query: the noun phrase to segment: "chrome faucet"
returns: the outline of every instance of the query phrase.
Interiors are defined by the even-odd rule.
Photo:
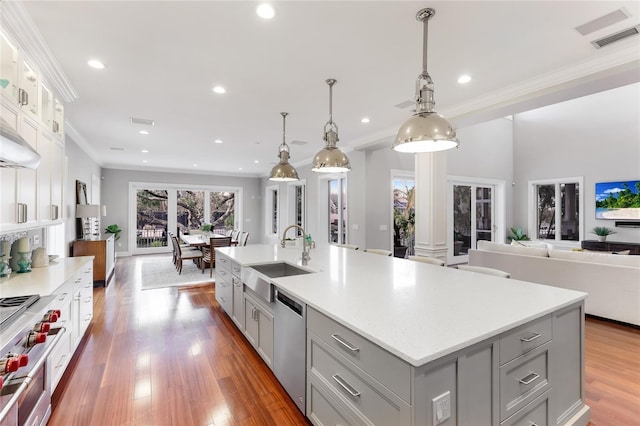
[[[287,231],[292,228],[297,228],[301,230],[302,234],[303,243],[302,262],[302,266],[306,266],[309,260],[311,259],[309,253],[309,246],[307,246],[306,237],[306,233],[304,229],[300,226],[295,224],[287,227],[284,231],[282,236],[281,245],[284,249],[285,245],[285,240]]]

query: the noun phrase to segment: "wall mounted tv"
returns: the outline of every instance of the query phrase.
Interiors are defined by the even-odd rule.
[[[640,180],[635,180],[631,181],[625,181],[596,183],[595,189],[596,209],[596,219],[627,220],[636,221],[640,221]]]

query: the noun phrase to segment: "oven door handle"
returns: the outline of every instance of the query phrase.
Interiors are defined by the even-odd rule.
[[[0,412],[0,422],[2,422],[18,401],[22,394],[27,388],[31,382],[34,376],[44,364],[49,356],[60,340],[60,338],[66,331],[66,327],[60,327],[55,337],[45,350],[39,359],[28,374],[22,379],[22,382],[16,391],[14,392],[9,400]]]
[[[47,360],[47,359],[53,350],[57,345],[62,335],[64,335],[66,331],[66,327],[59,327],[55,337],[52,342],[46,349],[36,363],[31,369],[31,371],[27,374],[26,378],[30,381],[37,372],[43,365]]]

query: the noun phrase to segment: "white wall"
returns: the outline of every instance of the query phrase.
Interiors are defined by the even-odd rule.
[[[584,176],[584,219],[585,239],[595,239],[595,235],[588,233],[595,226],[614,227],[614,220],[595,220],[595,182],[601,182],[640,179],[640,83],[627,86],[519,114],[514,117],[514,172],[516,184],[514,188],[514,222],[518,226],[527,227],[527,182],[531,180]],[[616,233],[607,240],[640,242],[640,228],[615,228]]]
[[[118,224],[123,231],[116,245],[116,252],[129,252],[128,241],[128,213],[129,209],[128,200],[129,182],[137,182],[223,186],[243,187],[243,222],[240,226],[242,230],[250,233],[249,243],[259,242],[258,236],[262,234],[262,214],[260,186],[260,179],[239,177],[196,174],[190,174],[110,169],[102,169],[102,204],[107,205],[107,215],[102,221],[103,225]]]
[[[67,161],[67,168],[64,192],[64,205],[63,210],[65,226],[65,239],[68,249],[67,255],[71,255],[71,251],[72,243],[81,230],[77,230],[75,214],[76,202],[76,180],[84,182],[87,187],[87,200],[93,200],[92,185],[92,176],[100,176],[101,170],[99,165],[88,155],[70,138],[66,136],[65,145],[65,154]]]

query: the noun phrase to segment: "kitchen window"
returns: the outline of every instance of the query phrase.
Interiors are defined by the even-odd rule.
[[[276,236],[279,234],[279,200],[278,196],[279,190],[279,186],[275,185],[273,186],[268,186],[266,189],[266,207],[265,211],[270,213],[266,216],[267,220],[266,227],[267,231],[267,235]]]
[[[347,243],[347,187],[346,178],[340,178],[336,179],[329,179],[327,183],[328,185],[328,207],[329,227],[328,240],[330,243],[343,244]]]

